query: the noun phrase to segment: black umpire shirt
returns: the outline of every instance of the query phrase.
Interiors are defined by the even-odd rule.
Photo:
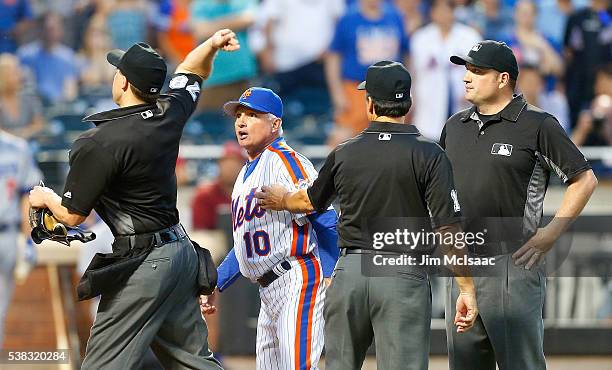
[[[373,249],[370,240],[364,231],[369,221],[388,217],[417,218],[427,220],[430,228],[458,222],[460,211],[456,198],[451,167],[444,151],[436,144],[422,137],[415,125],[372,122],[367,129],[355,137],[340,145],[330,153],[317,178],[307,192],[312,205],[317,210],[325,210],[336,197],[340,210],[340,220],[338,225],[339,247],[347,248]]]
[[[591,168],[586,159],[569,138],[554,116],[526,102],[522,95],[517,95],[501,112],[483,119],[479,116],[475,107],[457,113],[448,120],[441,135],[441,146],[445,148],[453,168],[454,178],[463,215],[469,220],[484,217],[488,218],[487,223],[503,220],[509,221],[500,236],[507,240],[524,240],[535,232],[541,220],[545,193],[551,172],[555,174],[565,183],[578,174]],[[477,232],[482,230],[470,230],[469,225],[465,230]]]
[[[82,134],[73,144],[69,159],[70,168],[65,186],[62,203],[70,212],[85,216],[94,208],[116,236],[146,233],[160,230],[177,224],[179,220],[176,204],[177,190],[175,169],[181,135],[186,122],[196,107],[202,81],[199,76],[191,74],[175,74],[171,80],[168,94],[161,95],[156,104],[125,107],[88,116],[83,120],[92,122],[97,126]]]

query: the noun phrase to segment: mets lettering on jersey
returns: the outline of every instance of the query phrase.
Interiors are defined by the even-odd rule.
[[[305,370],[316,369],[323,345],[323,304],[325,292],[316,235],[307,215],[265,210],[258,205],[254,195],[263,185],[280,184],[293,191],[318,176],[311,163],[303,156],[289,148],[282,138],[278,138],[255,159],[244,167],[238,176],[232,194],[232,213],[234,249],[219,268],[221,272],[235,254],[241,274],[254,281],[271,270],[279,271],[279,266],[291,266],[288,270],[283,268],[280,276],[269,285],[260,288],[261,305],[257,331],[257,369],[275,369],[281,370],[292,369]],[[219,290],[226,287],[220,278]],[[220,276],[228,275],[220,272]]]
[[[295,215],[288,212],[267,211],[261,208],[257,204],[254,194],[262,185],[281,184],[290,189],[295,190],[303,180],[310,181],[316,177],[316,171],[308,160],[288,147],[281,137],[274,142],[254,160],[246,165],[239,174],[232,193],[232,213],[234,246],[242,274],[250,279],[255,280],[288,257],[304,256],[313,251],[317,255],[314,233],[304,213]]]

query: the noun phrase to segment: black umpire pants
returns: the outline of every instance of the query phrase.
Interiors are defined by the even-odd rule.
[[[533,267],[530,271],[521,266],[516,266],[510,254],[495,256],[496,266],[486,272],[475,272],[484,276],[474,276],[479,313],[473,328],[464,333],[457,333],[453,321],[455,314],[455,305],[458,295],[458,290],[453,278],[448,278],[447,286],[446,315],[447,338],[450,370],[495,370],[497,364],[500,370],[546,370],[546,365],[543,348],[544,331],[542,314],[545,295],[545,276],[541,267]]]
[[[357,370],[361,368],[368,349],[374,338],[376,347],[377,370],[427,370],[429,357],[431,313],[431,290],[427,273],[416,269],[409,268],[395,272],[393,276],[366,276],[361,272],[361,254],[348,254],[340,257],[336,266],[331,284],[327,291],[324,309],[325,327],[325,361],[327,370]]]
[[[217,370],[222,368],[209,351],[207,339],[208,333],[206,324],[200,313],[197,296],[196,277],[198,267],[196,253],[188,237],[154,248],[145,260],[122,287],[111,293],[102,295],[98,310],[88,343],[82,369],[140,369],[146,351],[150,347],[166,369],[194,369]]]

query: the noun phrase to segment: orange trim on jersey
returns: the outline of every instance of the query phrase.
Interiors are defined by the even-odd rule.
[[[303,176],[306,181],[308,179],[308,175],[301,163],[299,159],[298,159],[294,150],[285,143],[287,142],[279,142],[278,144],[289,152],[290,156],[293,158],[301,172]]]
[[[295,345],[294,347],[295,351],[294,355],[295,359],[295,369],[300,370],[300,353],[301,321],[303,305],[304,305],[305,296],[308,284],[308,275],[307,268],[305,265],[303,257],[297,257],[301,269],[302,275],[303,280],[301,290],[296,322]]]
[[[308,323],[307,342],[306,357],[307,361],[306,365],[306,369],[310,369],[311,365],[311,354],[312,332],[312,318],[315,305],[316,301],[316,297],[318,290],[320,282],[320,270],[319,263],[315,257],[311,254],[307,257],[309,257],[312,262],[314,266],[315,274],[315,279],[314,286],[312,291],[309,310],[308,315]]]
[[[308,179],[308,177],[307,173],[303,167],[300,161],[297,157],[294,151],[289,152],[294,159],[299,168],[303,175],[306,180]]]
[[[275,153],[280,157],[289,173],[295,185],[296,184],[298,183],[298,180],[294,172],[291,168],[291,166],[288,161],[282,153],[282,152],[274,148],[270,147],[268,147],[269,150]]]

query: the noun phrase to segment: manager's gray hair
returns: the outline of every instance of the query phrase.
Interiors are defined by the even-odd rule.
[[[270,120],[272,122],[277,119],[281,120],[281,124],[278,131],[279,132],[279,136],[283,136],[282,119],[278,117],[271,113],[268,113],[268,117]]]

